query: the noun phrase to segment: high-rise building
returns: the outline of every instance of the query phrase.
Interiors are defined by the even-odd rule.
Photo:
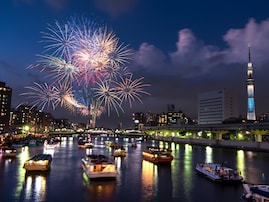
[[[0,81],[0,133],[6,132],[7,129],[9,125],[9,120],[10,116],[11,104],[12,90],[9,86],[8,88],[5,83]]]
[[[247,87],[247,91],[248,97],[247,102],[247,120],[251,121],[255,121],[256,119],[255,110],[254,93],[254,87],[253,70],[253,65],[251,61],[250,52],[250,43],[248,46],[249,62],[248,60],[247,71],[247,81],[246,79]]]
[[[232,117],[238,117],[238,110],[237,99],[233,92],[230,90],[215,90],[217,91],[213,91],[199,94],[198,97],[198,124],[219,124],[223,123],[223,121]]]
[[[14,134],[18,134],[28,132],[32,134],[33,133],[41,133],[49,131],[54,129],[55,121],[54,123],[54,118],[50,113],[39,111],[36,106],[26,105],[28,104],[23,104],[14,109],[12,109],[11,112],[10,124],[12,131]],[[25,131],[25,128],[28,128],[28,131]]]
[[[138,113],[134,113],[133,116],[133,120],[134,128],[137,129],[141,129],[141,126],[142,128],[145,122],[145,116],[143,112],[136,112]]]

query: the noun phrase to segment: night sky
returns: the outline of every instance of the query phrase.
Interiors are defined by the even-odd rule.
[[[247,76],[248,44],[251,43],[251,58],[254,68],[256,115],[269,112],[269,92],[268,88],[269,64],[269,21],[268,2],[264,0],[240,0],[234,1],[230,0],[222,1],[210,0],[198,1],[190,0],[186,1],[174,0],[159,1],[153,0],[6,0],[0,3],[0,80],[13,89],[12,107],[15,107],[23,101],[20,94],[25,92],[25,86],[30,86],[35,82],[43,80],[39,71],[27,69],[29,65],[36,63],[37,57],[43,50],[44,44],[40,43],[42,37],[41,32],[46,30],[48,24],[53,24],[56,20],[63,21],[73,16],[79,16],[90,19],[99,24],[104,24],[112,30],[119,38],[121,42],[129,46],[133,51],[132,59],[127,68],[132,72],[134,77],[144,77],[144,83],[151,84],[146,89],[152,96],[142,95],[143,104],[134,101],[132,108],[124,108],[125,113],[121,113],[119,117],[113,112],[109,117],[105,112],[97,121],[97,125],[115,128],[120,121],[126,129],[131,125],[131,114],[135,112],[151,112],[156,113],[167,112],[167,104],[174,104],[177,110],[182,110],[185,114],[193,119],[197,119],[197,97],[199,93],[221,89],[233,89],[239,97],[239,110],[241,117],[246,117],[247,104],[246,80]],[[57,118],[69,118],[72,122],[87,122],[88,117],[83,117],[78,114],[74,115],[67,110],[60,108],[55,110],[47,109]]]

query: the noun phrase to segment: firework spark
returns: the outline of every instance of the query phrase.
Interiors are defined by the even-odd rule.
[[[105,104],[103,105],[107,106],[108,114],[109,116],[110,114],[111,109],[115,109],[115,110],[119,116],[118,108],[119,109],[123,111],[124,111],[122,107],[121,106],[121,100],[117,95],[115,91],[115,88],[114,90],[112,86],[111,88],[110,82],[106,80],[106,81],[98,83],[97,84],[98,88],[97,86],[96,91],[94,96],[95,96],[100,104],[100,105]]]
[[[74,31],[70,25],[68,24],[64,24],[63,26],[57,21],[55,21],[55,26],[48,24],[47,28],[48,32],[42,32],[43,34],[43,42],[47,42],[49,44],[45,46],[45,48],[44,52],[49,52],[53,50],[52,55],[57,57],[69,59],[74,48],[76,41],[75,34],[74,36]]]
[[[48,25],[47,32],[42,32],[43,36],[43,42],[47,43],[44,49],[44,55],[37,55],[39,58],[36,65],[31,65],[30,68],[40,68],[40,71],[48,73],[47,76],[51,81],[51,85],[46,83],[42,84],[34,83],[34,87],[26,87],[29,91],[22,94],[33,100],[32,104],[44,110],[46,106],[51,106],[54,110],[58,105],[74,112],[78,112],[84,116],[92,116],[94,124],[97,116],[99,116],[106,110],[109,116],[113,109],[119,116],[119,111],[123,112],[122,103],[126,101],[132,108],[132,102],[137,100],[142,103],[141,94],[151,95],[143,89],[151,85],[142,83],[143,78],[132,80],[132,73],[128,71],[126,64],[130,61],[131,50],[125,45],[119,42],[119,38],[105,26],[103,27],[84,19],[73,18],[62,25],[57,21],[52,25]]]
[[[54,110],[57,104],[55,103],[58,98],[57,92],[56,94],[55,91],[55,87],[53,86],[48,85],[47,83],[41,84],[35,82],[33,87],[24,87],[29,90],[31,90],[30,91],[20,94],[27,96],[27,98],[31,99],[34,101],[30,104],[37,107],[41,109],[42,112],[46,106],[48,107],[52,106],[52,107]]]
[[[44,71],[46,69],[50,72],[48,76],[49,77],[53,79],[54,81],[66,83],[72,83],[73,80],[77,80],[79,76],[79,69],[70,62],[67,62],[64,60],[63,59],[48,55],[40,55],[39,65],[43,69],[40,71]]]
[[[115,89],[117,92],[117,96],[121,99],[122,103],[124,101],[128,101],[131,108],[132,108],[132,102],[136,100],[137,100],[141,103],[142,103],[141,96],[141,94],[151,95],[143,89],[145,88],[143,87],[148,87],[151,85],[147,84],[143,84],[142,81],[144,79],[143,77],[138,79],[132,80],[132,75],[130,75],[130,77],[121,78],[121,81],[119,82],[115,82],[116,86]]]

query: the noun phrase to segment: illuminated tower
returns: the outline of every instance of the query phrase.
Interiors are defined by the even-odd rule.
[[[256,120],[255,110],[254,93],[254,87],[253,70],[253,66],[251,60],[250,53],[250,49],[251,45],[249,44],[248,43],[249,54],[249,58],[247,72],[247,81],[246,79],[247,87],[248,100],[247,111],[247,120],[253,121]]]

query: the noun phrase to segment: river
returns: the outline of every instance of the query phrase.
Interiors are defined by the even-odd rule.
[[[53,158],[50,171],[46,174],[42,173],[38,173],[30,174],[26,173],[23,167],[24,162],[36,153],[43,153],[43,146],[18,148],[17,153],[17,157],[13,159],[0,157],[0,202],[56,202],[60,201],[69,202],[84,202],[88,201],[101,202],[140,202],[170,202],[174,201],[187,202],[213,201],[220,202],[239,202],[243,191],[242,185],[224,185],[215,183],[195,173],[195,165],[199,162],[223,162],[231,167],[237,168],[242,174],[245,181],[256,184],[269,184],[269,153],[264,152],[246,151],[238,149],[216,148],[200,146],[194,146],[186,144],[167,143],[160,141],[149,140],[147,141],[139,141],[136,148],[131,147],[132,138],[119,138],[115,140],[127,149],[127,155],[124,159],[117,157],[115,160],[119,174],[115,180],[104,181],[90,181],[82,170],[81,165],[81,159],[86,153],[103,154],[112,157],[112,149],[105,145],[105,141],[114,140],[114,137],[94,137],[93,135],[92,140],[95,146],[91,149],[80,149],[77,145],[77,138],[73,137],[63,138],[58,147],[51,151]],[[148,146],[163,146],[171,148],[174,159],[170,165],[155,165],[142,159],[142,152]]]

